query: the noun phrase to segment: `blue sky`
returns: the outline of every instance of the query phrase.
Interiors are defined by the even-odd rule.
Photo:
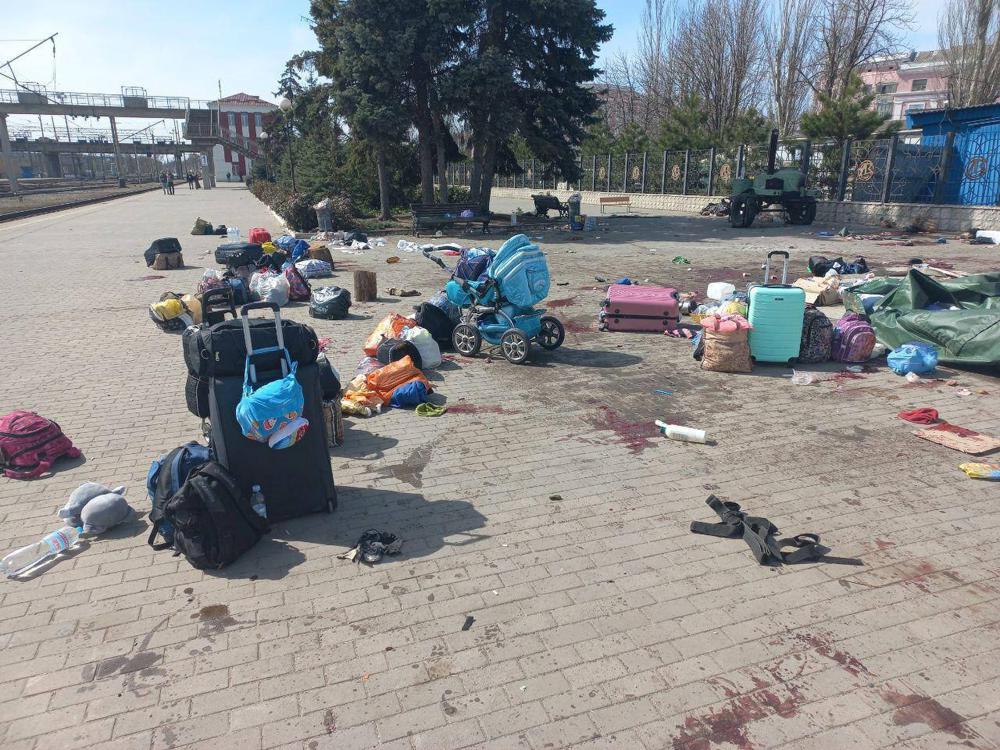
[[[6,40],[39,39],[57,31],[55,68],[50,46],[38,49],[13,65],[19,79],[46,83],[54,90],[85,92],[118,93],[123,85],[144,86],[150,95],[167,95],[206,99],[217,97],[219,80],[224,94],[242,91],[271,99],[278,75],[288,57],[315,44],[306,21],[309,0],[157,0],[104,0],[85,2],[78,0],[2,0],[4,22],[0,28],[0,64],[29,46],[29,42]],[[598,0],[615,27],[615,36],[602,52],[603,58],[634,45],[643,0]],[[936,47],[936,15],[941,3],[936,0],[913,0],[917,21],[907,40],[916,48]],[[7,81],[0,79],[0,88],[6,88]]]

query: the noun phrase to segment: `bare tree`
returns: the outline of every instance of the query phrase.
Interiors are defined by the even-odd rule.
[[[673,20],[672,6],[664,0],[646,0],[641,16],[637,55],[635,59],[636,75],[642,96],[642,125],[647,131],[661,120],[671,99],[671,90],[669,56],[669,42]]]
[[[724,131],[740,113],[759,102],[763,69],[763,27],[765,16],[765,0],[689,0],[688,7],[675,25],[670,47],[670,59],[676,81],[676,91],[679,96],[697,95],[705,106],[708,118],[707,127],[716,132]]]
[[[913,19],[910,0],[817,0],[813,26],[818,53],[811,77],[814,89],[831,96],[844,87],[859,67],[876,59],[894,54],[901,48],[901,32],[911,26]]]
[[[1000,0],[950,0],[939,18],[939,43],[942,49],[948,69],[949,87],[949,106],[956,107],[995,102],[1000,95]]]
[[[771,112],[775,123],[784,137],[794,133],[798,126],[799,119],[807,105],[810,93],[807,71],[812,65],[816,41],[811,32],[816,0],[777,0],[771,21],[765,29],[764,46],[767,65]]]

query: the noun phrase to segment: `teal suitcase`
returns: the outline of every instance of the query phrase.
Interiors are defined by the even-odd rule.
[[[799,356],[806,300],[804,290],[786,283],[790,255],[784,251],[771,251],[765,261],[764,284],[751,287],[749,291],[749,304],[748,319],[751,326],[749,341],[752,358],[757,362],[791,363]],[[769,283],[771,257],[784,256],[781,283]]]

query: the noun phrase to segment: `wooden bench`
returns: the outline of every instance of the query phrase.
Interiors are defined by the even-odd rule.
[[[535,208],[535,214],[539,217],[543,217],[547,218],[549,210],[556,210],[560,217],[566,215],[568,211],[568,204],[560,202],[556,196],[545,194],[531,194]]]
[[[412,228],[415,235],[420,236],[421,229],[442,229],[448,226],[459,224],[469,225],[481,223],[483,234],[488,233],[488,227],[493,215],[489,212],[483,212],[479,205],[474,203],[450,203],[448,204],[411,204],[412,220]],[[460,215],[467,211],[471,212],[471,216]]]
[[[621,196],[613,196],[599,197],[600,208],[603,215],[606,206],[614,206],[625,205],[627,208],[627,212],[631,212],[631,204],[630,197],[626,195]]]

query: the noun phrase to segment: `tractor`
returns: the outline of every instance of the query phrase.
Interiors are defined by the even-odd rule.
[[[742,178],[733,180],[729,218],[733,228],[749,227],[759,212],[786,212],[788,224],[809,225],[815,220],[818,192],[805,188],[806,174],[796,168],[774,169],[778,144],[778,130],[771,130],[766,173],[757,175],[752,179]]]

